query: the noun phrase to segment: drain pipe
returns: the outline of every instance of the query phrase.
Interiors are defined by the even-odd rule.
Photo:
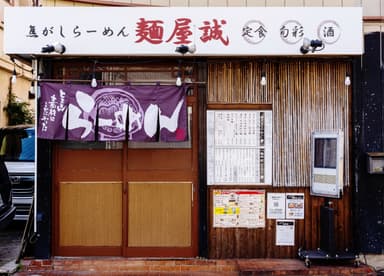
[[[38,111],[38,101],[39,93],[37,85],[38,77],[38,63],[36,59],[33,59],[32,61],[33,77],[32,75],[35,98],[35,104],[34,102],[35,116],[34,124],[35,130],[35,139],[34,143],[35,151],[35,156],[34,177],[34,194],[33,198],[34,218],[33,231],[35,235],[37,232],[37,158],[38,160],[37,151],[37,116],[36,118]]]

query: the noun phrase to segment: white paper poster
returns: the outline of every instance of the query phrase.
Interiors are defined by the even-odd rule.
[[[230,227],[239,227],[252,228],[265,227],[265,190],[213,190],[213,227],[229,228]]]
[[[287,193],[286,196],[286,218],[289,219],[304,219],[304,193]]]
[[[267,196],[267,219],[285,219],[285,193],[268,193]]]
[[[272,111],[268,110],[209,110],[207,113],[207,181],[208,185],[225,185],[272,184]]]
[[[293,220],[276,220],[276,245],[279,246],[294,246],[295,244],[295,221]]]

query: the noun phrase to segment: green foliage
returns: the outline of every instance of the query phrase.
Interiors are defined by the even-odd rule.
[[[33,123],[33,114],[30,108],[29,107],[30,103],[18,101],[16,95],[12,94],[14,93],[9,93],[9,95],[8,104],[2,109],[6,112],[8,119],[8,125],[29,124]]]

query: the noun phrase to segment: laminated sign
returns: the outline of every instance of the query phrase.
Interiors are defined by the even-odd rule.
[[[213,190],[213,197],[213,227],[220,227],[224,228],[233,227],[237,227],[254,228],[265,227],[265,190]]]

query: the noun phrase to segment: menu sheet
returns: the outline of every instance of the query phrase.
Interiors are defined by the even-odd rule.
[[[276,220],[276,245],[279,246],[294,246],[295,244],[295,221],[293,220]]]
[[[227,228],[232,227],[237,227],[254,228],[265,227],[265,190],[213,190],[213,227]]]
[[[268,185],[272,184],[272,111],[268,110],[209,110],[207,113],[207,181],[208,185],[239,185],[243,184],[247,185],[252,184]]]

